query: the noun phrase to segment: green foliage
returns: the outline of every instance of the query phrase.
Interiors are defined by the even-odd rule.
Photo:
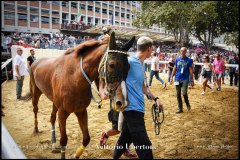
[[[137,17],[133,24],[134,25],[140,28],[150,28],[153,24],[157,24],[162,27],[174,33],[175,40],[182,45],[189,42],[189,35],[192,34],[209,49],[210,49],[213,44],[213,39],[219,37],[221,34],[228,33],[228,35],[237,35],[238,38],[239,18],[239,1],[141,1],[142,7],[142,11],[137,13]]]

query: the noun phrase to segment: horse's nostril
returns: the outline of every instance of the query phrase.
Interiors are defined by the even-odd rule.
[[[109,67],[113,69],[115,65],[113,64],[108,65],[111,66]]]
[[[116,104],[117,107],[121,107],[122,106],[122,102],[121,101],[117,101]]]

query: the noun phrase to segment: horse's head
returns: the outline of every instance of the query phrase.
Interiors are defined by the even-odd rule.
[[[128,60],[128,56],[127,52],[131,47],[135,40],[135,37],[134,37],[126,43],[122,45],[118,45],[115,40],[115,34],[113,31],[110,36],[109,47],[107,51],[105,65],[105,79],[110,98],[110,99],[114,101],[112,106],[114,110],[119,111],[123,111],[126,107],[128,104],[127,94],[126,85],[126,80],[129,68]]]

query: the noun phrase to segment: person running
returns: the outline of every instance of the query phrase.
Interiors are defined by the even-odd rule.
[[[204,72],[202,76],[203,76],[204,80],[203,78],[203,90],[201,94],[204,95],[206,92],[206,87],[207,87],[212,90],[213,93],[213,89],[208,85],[208,80],[212,79],[211,78],[212,70],[213,70],[212,66],[210,62],[209,56],[205,56],[203,59],[203,68],[202,66],[203,72]]]

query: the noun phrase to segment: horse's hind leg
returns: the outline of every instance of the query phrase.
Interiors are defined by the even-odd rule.
[[[31,88],[32,101],[34,116],[35,114],[35,121],[34,126],[35,124],[34,133],[38,133],[39,132],[38,127],[37,113],[38,111],[38,102],[40,97],[42,93],[35,85],[32,87]]]
[[[61,159],[65,159],[65,150],[67,143],[68,140],[66,132],[66,120],[67,118],[70,114],[65,111],[63,110],[65,109],[59,108],[58,113],[58,117],[60,132],[60,137],[61,153]]]
[[[53,103],[51,116],[50,120],[52,127],[52,151],[53,153],[57,153],[61,151],[56,147],[56,142],[55,129],[55,125],[56,117],[57,109],[55,105]]]
[[[90,142],[90,138],[88,128],[88,117],[86,109],[84,112],[75,112],[76,116],[77,116],[80,127],[82,131],[83,136],[83,140],[82,144],[76,151],[75,158],[79,158],[82,154],[85,148],[89,143]]]

